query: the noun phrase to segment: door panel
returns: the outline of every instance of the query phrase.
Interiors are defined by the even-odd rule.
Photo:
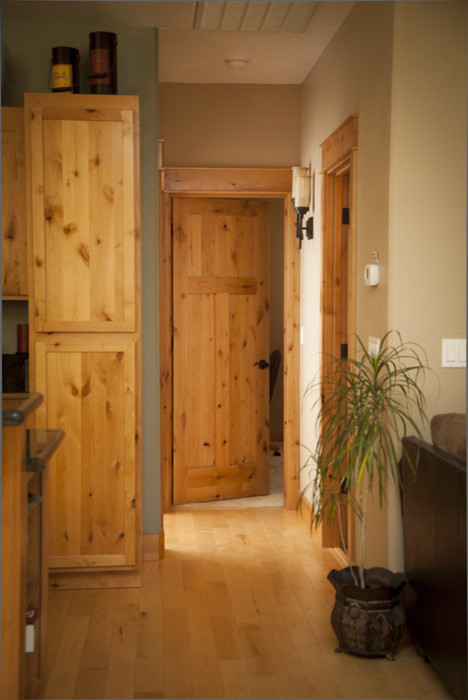
[[[66,97],[61,97],[62,109],[57,109],[48,97],[30,98],[27,124],[28,152],[31,162],[32,213],[35,309],[35,330],[50,332],[119,332],[136,330],[135,267],[135,246],[139,235],[137,189],[138,176],[136,127],[132,109],[113,109],[112,99],[101,109],[90,108],[80,99],[67,102]]]
[[[22,108],[1,107],[2,169],[2,197],[1,201],[2,223],[2,294],[6,295],[28,297],[28,277],[27,264],[25,170],[24,141],[24,113]]]
[[[268,287],[268,204],[250,200],[173,198],[173,236],[174,372],[173,500],[175,504],[263,494],[268,492],[269,463],[268,372],[253,365],[260,360],[268,358],[269,310]]]
[[[37,415],[38,428],[53,425],[64,430],[66,437],[50,463],[49,538],[50,568],[128,565],[135,564],[135,496],[136,492],[135,451],[135,356],[133,343],[122,341],[83,341],[64,338],[36,343],[36,388],[46,398]]]

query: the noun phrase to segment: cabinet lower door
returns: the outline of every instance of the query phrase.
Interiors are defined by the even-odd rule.
[[[131,566],[135,564],[138,516],[137,469],[138,454],[135,391],[135,345],[130,342],[106,340],[82,340],[52,338],[36,343],[35,353],[36,390],[44,395],[45,401],[37,413],[38,428],[50,425],[64,430],[65,438],[50,463],[49,482],[49,565],[51,569]]]

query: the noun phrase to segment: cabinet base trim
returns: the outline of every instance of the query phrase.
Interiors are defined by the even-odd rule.
[[[141,587],[141,571],[88,572],[81,571],[77,572],[56,572],[50,571],[49,576],[49,590],[56,590],[94,589],[101,588],[134,588]]]

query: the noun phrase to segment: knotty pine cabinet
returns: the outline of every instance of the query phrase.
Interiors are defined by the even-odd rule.
[[[2,297],[17,299],[28,299],[28,276],[26,220],[25,178],[24,129],[24,113],[23,108],[1,107],[1,140],[2,174],[1,180],[2,194]]]
[[[1,588],[1,630],[0,697],[4,700],[41,697],[47,673],[47,606],[48,596],[47,531],[48,462],[63,439],[63,432],[55,430],[29,430],[26,426],[44,398],[36,394],[2,394],[2,437]],[[26,654],[26,629],[27,611],[35,618],[34,626],[27,626],[32,633]]]
[[[140,318],[139,109],[137,96],[25,94],[25,131],[31,290],[30,313],[30,373],[32,386],[46,397],[35,418],[39,427],[52,423],[64,430],[66,437],[50,467],[49,536],[49,563],[53,588],[139,585],[141,557]]]

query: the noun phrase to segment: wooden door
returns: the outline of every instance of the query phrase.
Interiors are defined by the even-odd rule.
[[[24,138],[24,112],[22,108],[2,107],[1,111],[2,167],[2,210],[2,295],[23,298],[28,298],[28,274],[26,218],[25,169]]]
[[[36,412],[38,428],[53,426],[64,430],[65,438],[49,465],[49,565],[51,569],[124,566],[135,564],[137,505],[136,445],[137,435],[135,415],[135,348],[132,342],[107,338],[83,338],[63,335],[35,342],[35,387],[46,399]]]
[[[215,500],[265,494],[269,492],[269,373],[255,364],[268,358],[269,340],[268,243],[268,211],[266,202],[250,200],[178,198],[173,199],[173,265],[174,369],[173,504]]]
[[[25,94],[26,145],[30,168],[32,251],[34,278],[35,330],[39,332],[81,331],[90,332],[134,331],[136,311],[136,241],[139,236],[138,187],[138,97],[87,95],[61,95]]]

